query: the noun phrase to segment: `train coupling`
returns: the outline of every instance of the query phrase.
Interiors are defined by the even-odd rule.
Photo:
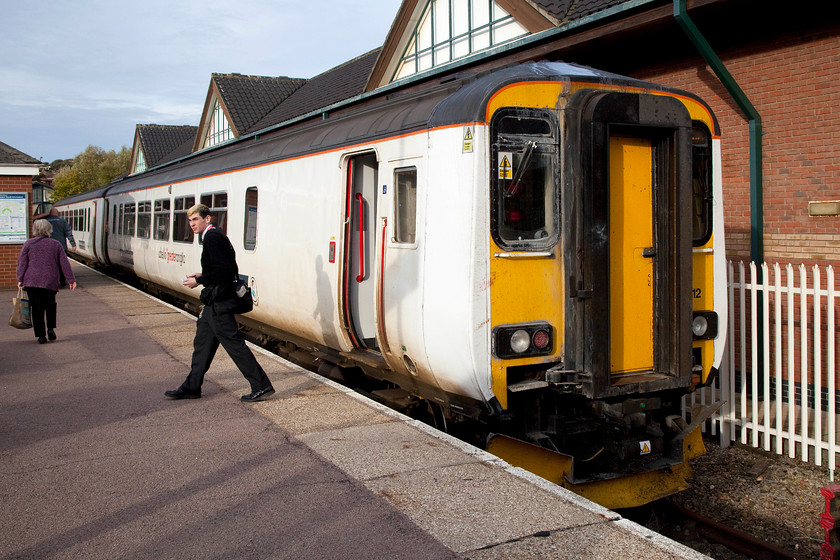
[[[579,394],[583,393],[585,386],[592,383],[592,374],[583,371],[566,369],[562,362],[545,371],[545,380],[549,385],[563,393]]]

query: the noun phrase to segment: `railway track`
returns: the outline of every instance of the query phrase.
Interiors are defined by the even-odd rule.
[[[715,553],[716,560],[740,560],[745,559],[768,560],[805,560],[808,556],[789,551],[755,537],[747,533],[718,522],[711,518],[689,510],[665,498],[645,507],[622,511],[622,515],[685,545],[706,554],[710,554],[710,543],[715,543],[725,548],[728,552],[724,554]]]

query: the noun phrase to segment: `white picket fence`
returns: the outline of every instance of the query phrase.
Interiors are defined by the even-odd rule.
[[[686,399],[686,406],[724,400],[724,405],[707,423],[705,429],[719,435],[721,445],[726,446],[735,441],[822,466],[825,460],[833,482],[838,452],[836,406],[837,373],[835,363],[835,316],[838,311],[833,268],[773,265],[749,263],[747,272],[743,263],[728,263],[728,345],[718,380],[711,386]]]

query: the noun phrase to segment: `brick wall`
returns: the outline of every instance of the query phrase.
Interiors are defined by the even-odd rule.
[[[765,261],[814,261],[824,265],[840,266],[840,216],[810,217],[808,211],[808,201],[840,200],[840,99],[840,31],[836,26],[813,34],[798,34],[716,51],[729,71],[761,115],[763,130],[763,193]],[[685,89],[698,95],[710,104],[721,124],[723,156],[724,212],[728,257],[738,259],[750,259],[750,202],[749,127],[740,110],[708,66],[698,56],[683,63],[638,68],[632,73],[636,77]]]
[[[7,288],[12,288],[17,286],[16,273],[17,260],[23,244],[0,244],[0,289]],[[0,192],[27,192],[30,202],[32,195],[32,176],[8,176],[2,175],[0,178]],[[30,216],[29,232],[31,232],[32,221]]]
[[[717,53],[739,85],[761,115],[763,131],[764,254],[767,261],[815,261],[825,265],[840,266],[840,216],[812,217],[808,215],[808,202],[814,200],[840,200],[840,93],[840,31],[836,27],[809,35],[793,35],[721,51]],[[736,104],[704,61],[698,57],[679,65],[642,68],[633,73],[636,77],[685,89],[698,95],[709,103],[720,121],[723,158],[724,217],[726,222],[727,255],[732,259],[750,259],[750,193],[749,126]]]

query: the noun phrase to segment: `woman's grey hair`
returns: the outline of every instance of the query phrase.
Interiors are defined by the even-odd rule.
[[[34,221],[33,226],[33,230],[34,236],[50,236],[53,229],[51,224],[48,220],[44,219],[39,219]]]

